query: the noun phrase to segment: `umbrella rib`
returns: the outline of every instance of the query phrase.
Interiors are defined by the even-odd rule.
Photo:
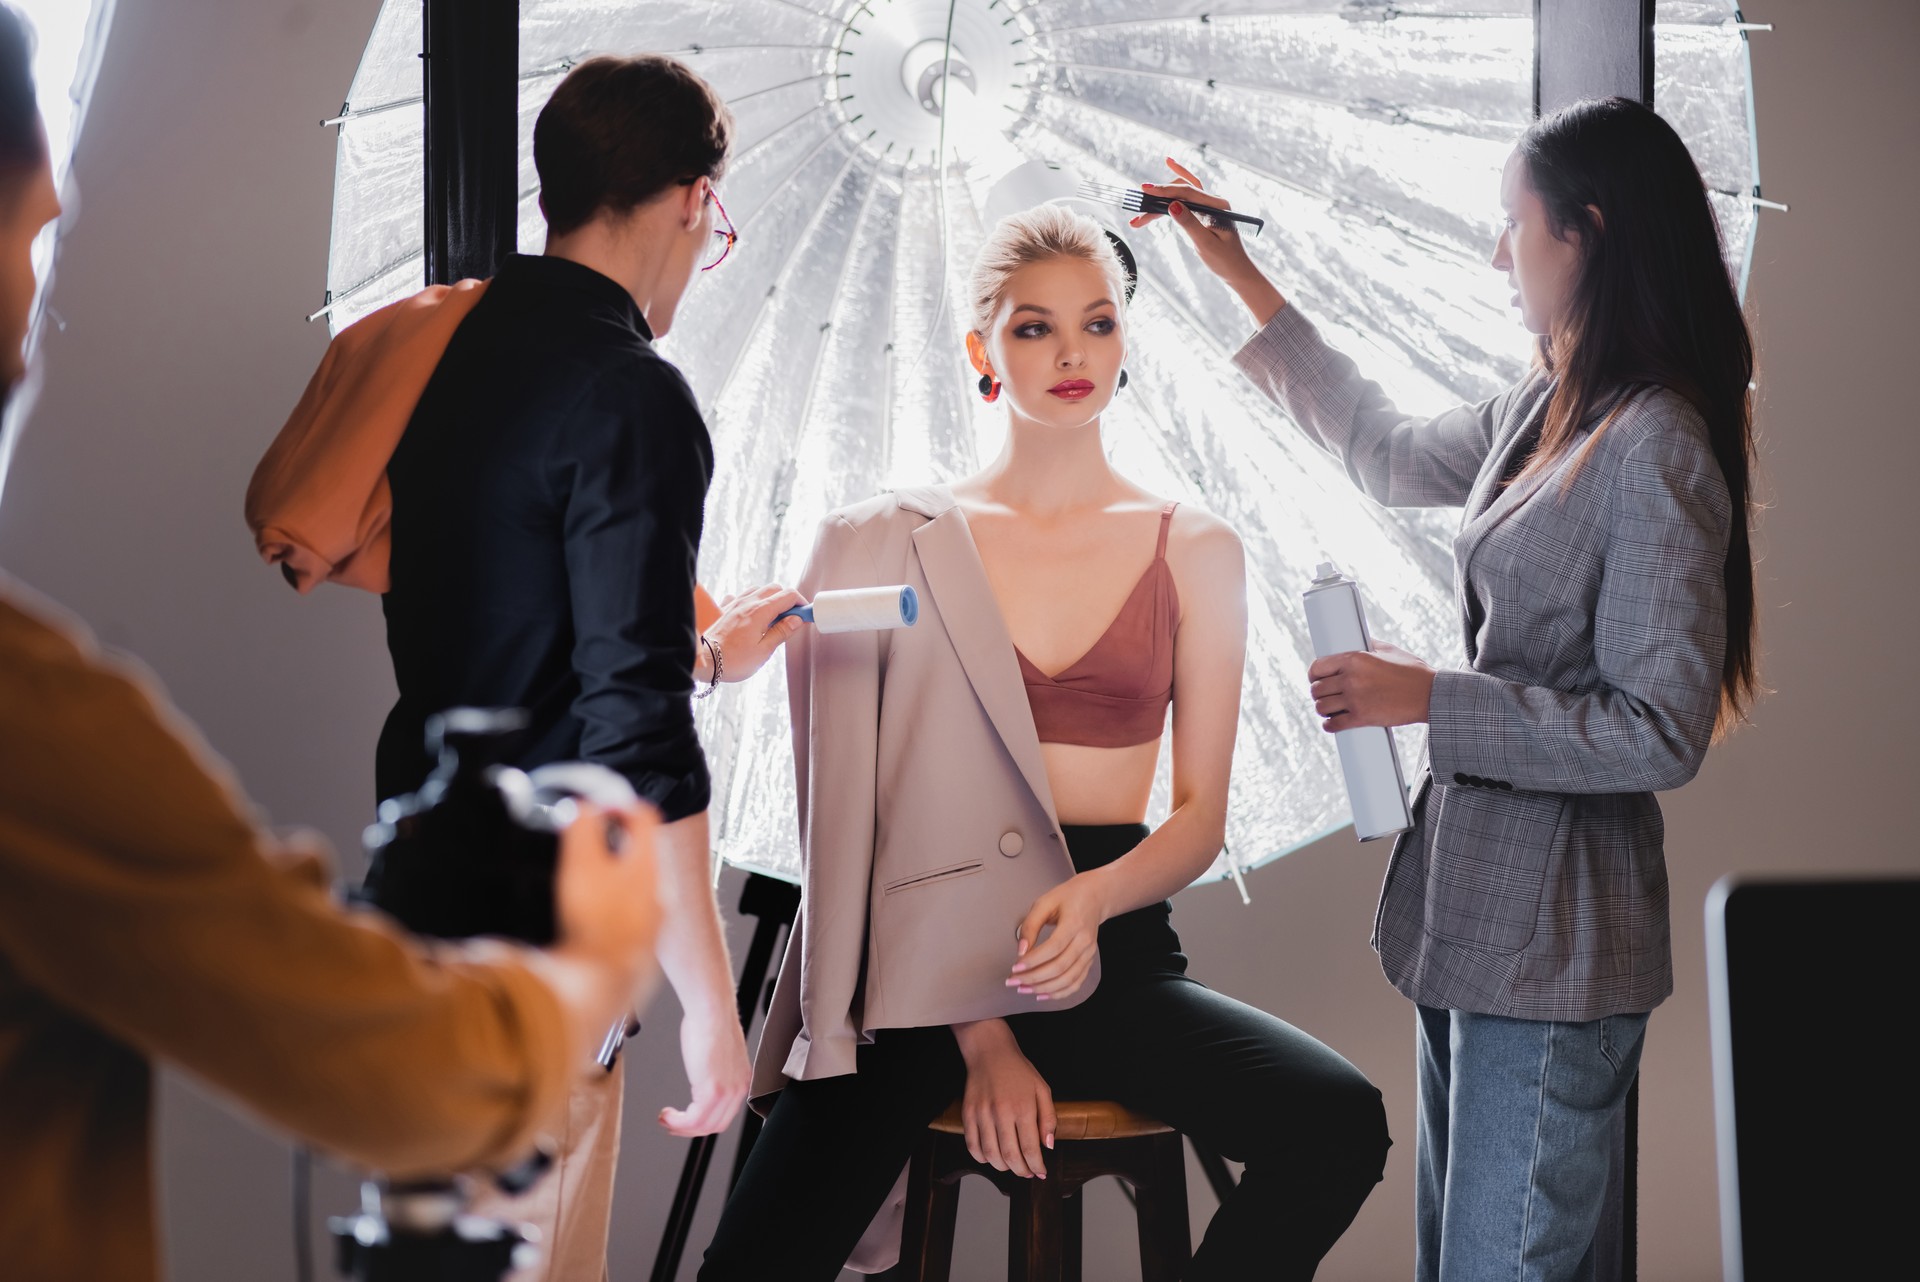
[[[321,121],[322,126],[341,125],[362,117],[424,102],[424,93],[379,103],[359,110],[347,109],[338,116]],[[571,69],[584,54],[561,62],[518,73],[517,80],[523,83],[563,73]]]
[[[1216,14],[1195,13],[1109,20],[1034,29],[1036,35],[1062,34],[1090,30],[1124,28],[1194,22],[1216,24],[1234,20],[1317,18],[1342,16],[1335,12],[1313,15],[1270,11]],[[1505,20],[1528,21],[1523,15],[1491,12],[1468,12],[1464,13],[1444,13],[1394,14],[1380,19],[1381,23],[1402,18],[1489,21]],[[1022,13],[1030,12],[1036,6],[1030,5]]]
[[[1285,98],[1344,110],[1354,114],[1395,123],[1411,124],[1432,131],[1477,138],[1478,136],[1456,127],[1423,120],[1408,114],[1405,109],[1387,104],[1372,105],[1299,90],[1198,77],[1146,68],[1116,66],[1065,59],[1048,59],[1048,65],[1097,72],[1110,72],[1169,80],[1195,87],[1205,86],[1209,90],[1217,87]]]
[[[743,231],[752,226],[760,214],[797,176],[816,155],[835,139],[837,131],[829,131],[818,140],[809,152],[796,163],[781,180],[753,210],[742,218],[737,225],[738,230]]]
[[[868,184],[854,223],[854,234],[850,237],[829,302],[828,324],[839,311],[838,305],[856,258],[855,249],[880,185],[877,163],[870,162],[868,168]],[[793,435],[790,439],[787,457],[797,458],[820,381],[825,344],[823,340],[821,354],[817,355],[809,374],[806,391]],[[784,472],[789,489],[783,500],[790,500],[794,473],[789,469]],[[776,511],[784,511],[784,506],[776,505]]]
[[[770,287],[760,300],[751,318],[742,330],[742,340],[729,362],[727,371],[717,386],[723,390],[734,378],[772,299],[778,295],[792,270],[800,248],[808,241],[826,212],[827,203],[823,201],[817,204],[805,227],[790,246]],[[832,190],[861,155],[859,150],[850,148],[847,158],[834,178],[823,190]],[[804,159],[792,173],[797,174],[808,163]],[[763,210],[771,201],[773,193],[760,206]],[[782,187],[793,178],[791,173]]]
[[[1356,205],[1373,210],[1386,226],[1409,241],[1457,257],[1464,257],[1456,247],[1422,235],[1405,226],[1400,216],[1376,202],[1357,197],[1340,197],[1285,177],[1225,150],[1209,147],[1206,154],[1219,157],[1277,184],[1323,202],[1334,210],[1349,210]],[[1149,122],[1094,102],[1075,98],[1076,104],[1139,128],[1147,129],[1169,138],[1180,137]],[[1022,117],[1057,134],[1056,130],[1029,115]]]
[[[820,103],[772,130],[729,159],[730,167],[736,165],[747,156],[758,150],[780,134],[828,106],[828,101],[823,99]]]
[[[744,93],[725,100],[729,107],[752,98],[784,89],[817,81],[834,78],[837,73],[831,72],[821,72]]]

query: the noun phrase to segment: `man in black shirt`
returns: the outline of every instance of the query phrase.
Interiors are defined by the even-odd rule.
[[[533,142],[549,233],[544,256],[509,258],[451,339],[392,458],[391,585],[383,606],[400,695],[378,745],[377,780],[381,798],[413,790],[425,779],[424,720],[450,705],[525,707],[532,720],[513,765],[582,758],[616,768],[663,814],[657,853],[663,917],[658,958],[685,1011],[680,1041],[693,1093],[688,1108],[661,1110],[660,1123],[678,1136],[720,1132],[734,1119],[750,1077],[710,875],[707,815],[711,783],[689,705],[697,680],[746,678],[801,624],[771,620],[800,596],[774,587],[749,594],[699,637],[694,616],[695,568],[714,451],[688,384],[655,350],[691,280],[733,245],[711,185],[724,168],[731,121],[708,85],[672,58],[594,58],[573,69],[540,114]],[[602,1276],[618,1130],[619,1074],[578,1088],[558,1169],[521,1200],[487,1209],[537,1223],[548,1243],[545,1277],[569,1280]]]

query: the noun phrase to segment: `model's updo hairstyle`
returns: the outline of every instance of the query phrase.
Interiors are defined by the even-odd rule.
[[[1125,308],[1130,276],[1113,243],[1097,221],[1057,203],[1046,203],[1002,218],[991,231],[976,260],[969,279],[970,324],[974,332],[985,335],[1004,300],[1012,275],[1025,266],[1058,258],[1076,258],[1096,265],[1108,278],[1116,308]]]

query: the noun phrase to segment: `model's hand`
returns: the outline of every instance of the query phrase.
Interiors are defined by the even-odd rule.
[[[1421,660],[1396,646],[1375,642],[1372,652],[1349,652],[1318,659],[1309,667],[1310,689],[1325,730],[1333,732],[1364,726],[1394,727],[1428,720],[1435,671]]]
[[[743,1033],[736,1012],[728,1009],[712,1012],[689,1010],[682,1020],[680,1037],[683,1060],[691,1087],[692,1101],[683,1109],[665,1108],[658,1114],[661,1125],[672,1134],[683,1138],[723,1132],[730,1126],[745,1101],[752,1075]]]
[[[1098,931],[1107,914],[1101,881],[1092,873],[1081,873],[1042,895],[1034,904],[1018,929],[1015,961],[1006,984],[1041,1001],[1058,1000],[1072,995],[1080,989],[1098,955]],[[1039,937],[1049,923],[1054,928],[1043,942]]]
[[[990,1020],[954,1028],[968,1067],[962,1107],[966,1146],[974,1159],[1025,1178],[1046,1178],[1043,1151],[1053,1147],[1056,1122],[1050,1087],[1020,1049],[1004,1021]]]
[[[721,615],[704,633],[722,652],[722,681],[728,683],[743,681],[755,674],[781,645],[806,625],[797,615],[774,624],[775,616],[806,601],[797,591],[771,583],[738,595],[727,595],[720,600]],[[696,653],[696,677],[711,681],[710,660],[703,645]]]
[[[1202,263],[1232,288],[1252,312],[1257,323],[1263,325],[1286,304],[1284,297],[1250,258],[1235,223],[1229,220],[1207,221],[1185,204],[1187,200],[1224,209],[1231,208],[1230,202],[1207,192],[1197,176],[1169,156],[1165,162],[1179,181],[1168,184],[1141,183],[1141,190],[1148,195],[1164,197],[1174,202],[1170,216],[1191,241]],[[1132,227],[1144,227],[1162,216],[1145,212],[1129,220]]]

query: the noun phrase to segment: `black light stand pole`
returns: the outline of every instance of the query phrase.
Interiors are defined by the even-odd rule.
[[[449,284],[462,278],[489,278],[516,245],[518,149],[518,0],[424,0],[423,51],[425,170],[425,284]]]
[[[1533,105],[1536,117],[1584,98],[1621,96],[1654,106],[1653,0],[1534,0],[1535,42]],[[1639,1082],[1637,1075],[1629,1090],[1625,1116],[1624,1165],[1618,1203],[1610,1196],[1595,1242],[1617,1233],[1618,1272],[1609,1273],[1603,1255],[1601,1279],[1634,1282],[1637,1277],[1637,1186]]]
[[[736,990],[737,1010],[744,1031],[751,1033],[755,1012],[763,1006],[780,934],[794,923],[801,895],[798,886],[756,873],[749,873],[738,907],[742,916],[755,916],[756,925]],[[686,1159],[651,1276],[651,1282],[674,1282],[718,1137],[710,1135],[695,1138]],[[736,1182],[760,1130],[760,1119],[749,1110],[743,1118],[743,1132],[728,1188]]]

